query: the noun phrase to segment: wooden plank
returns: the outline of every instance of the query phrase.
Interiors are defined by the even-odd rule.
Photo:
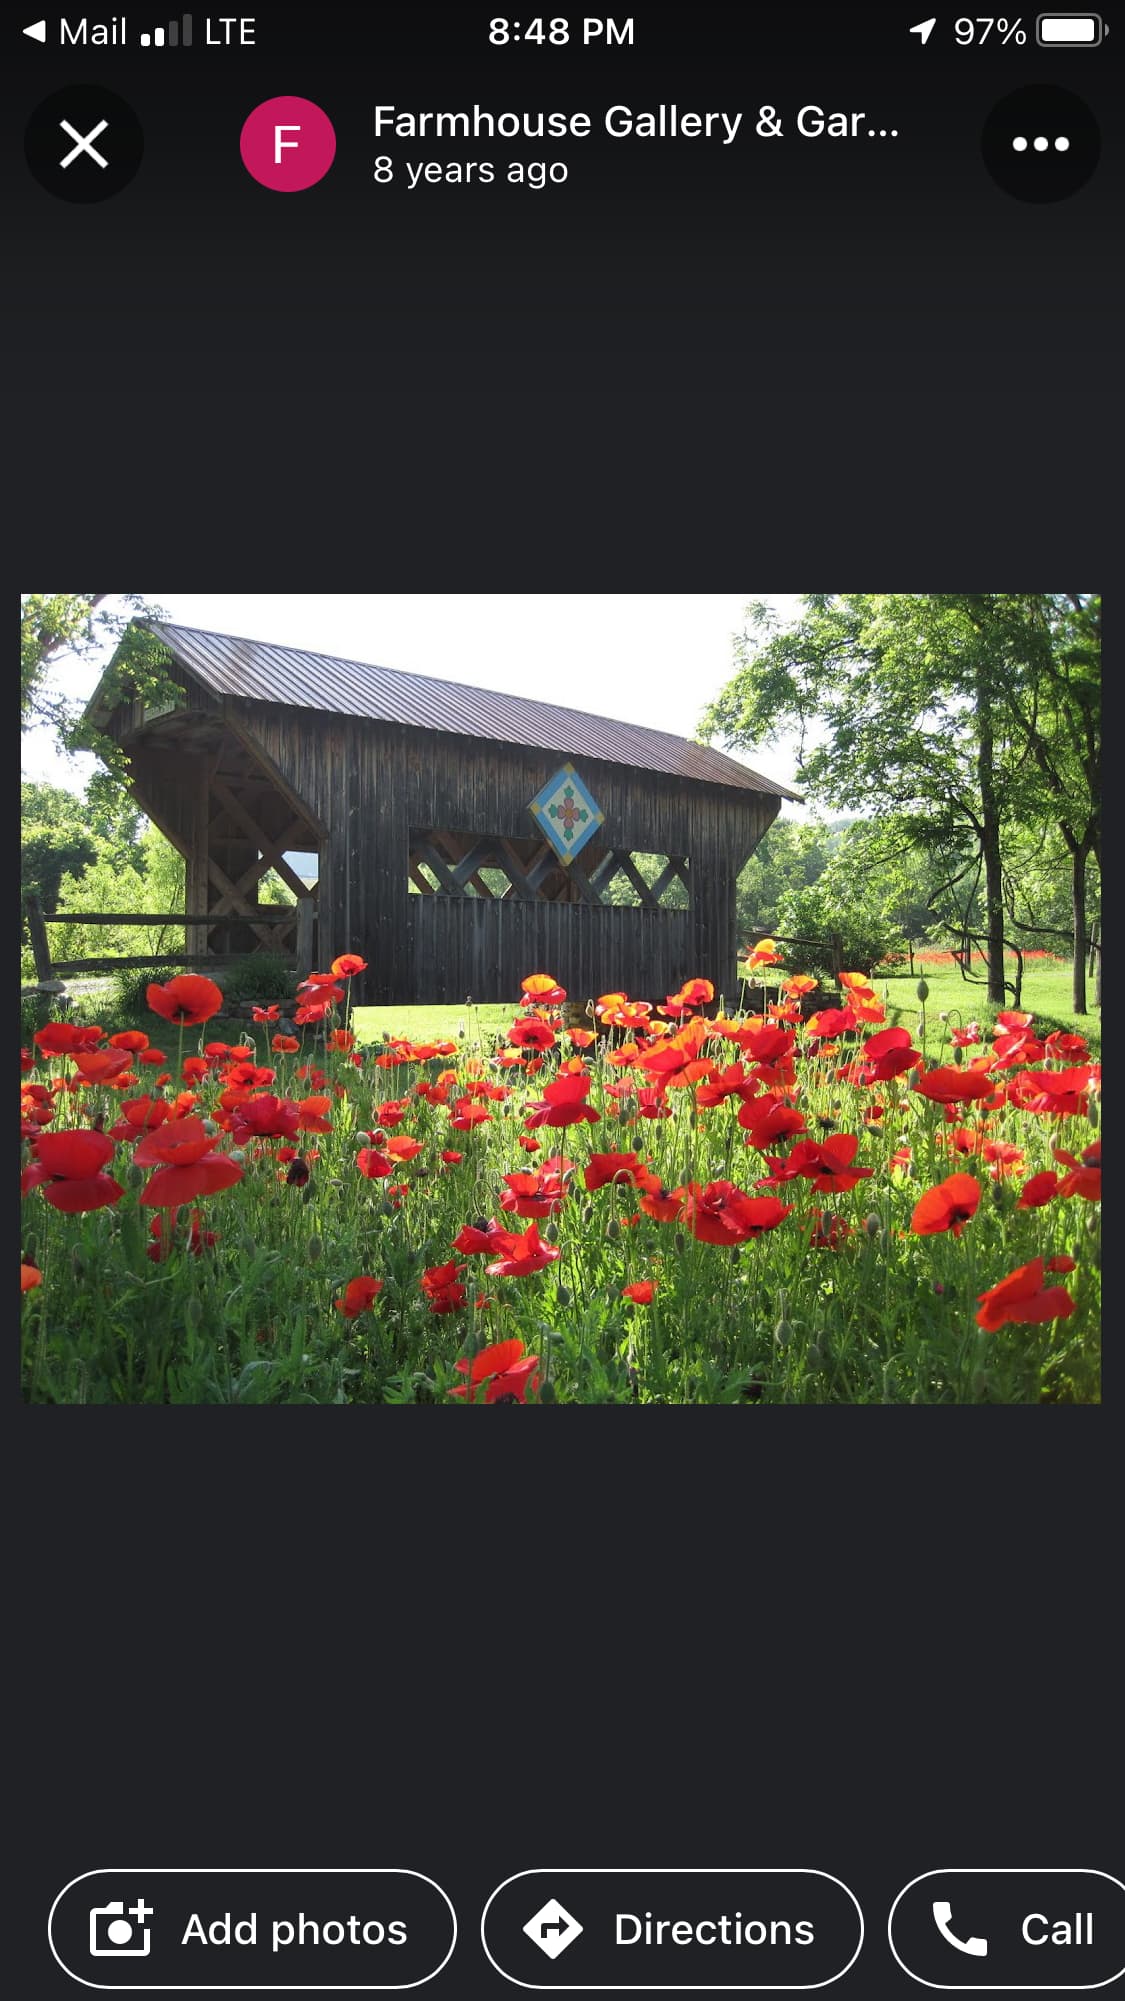
[[[269,936],[256,921],[257,906],[251,904],[236,884],[232,882],[218,862],[211,856],[208,862],[208,873],[210,878],[222,892],[210,915],[208,928],[213,929],[219,920],[240,918],[248,922],[262,943],[269,943]]]
[[[313,968],[315,903],[311,897],[303,897],[296,907],[296,968],[299,978],[305,979]]]
[[[42,919],[46,923],[78,923],[97,926],[121,926],[210,924],[216,921],[213,912],[201,914],[169,913],[117,913],[76,911],[72,912],[57,912]],[[255,913],[255,922],[284,924],[292,922],[295,912],[290,908],[262,906]]]
[[[304,820],[291,820],[282,834],[274,839],[267,835],[237,796],[216,773],[211,778],[211,794],[218,798],[232,819],[256,843],[263,856],[298,897],[306,897],[310,892],[284,859],[284,849],[306,846],[305,835],[313,832]]]
[[[210,967],[240,964],[255,957],[252,953],[240,952],[188,954],[91,959],[57,962],[55,969],[57,974],[78,975],[90,973],[103,973],[147,968],[172,969],[194,968],[205,971]],[[280,955],[287,960],[293,960],[294,954]]]
[[[53,979],[54,975],[40,898],[37,893],[31,892],[24,897],[24,905],[37,979],[41,981]]]

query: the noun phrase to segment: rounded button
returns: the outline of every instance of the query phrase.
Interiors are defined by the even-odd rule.
[[[983,1991],[998,1989],[1077,1991],[1105,1986],[1125,1970],[1125,1884],[1098,1870],[1022,1870],[974,1869],[931,1871],[914,1879],[897,1896],[887,1924],[891,1949],[903,1970],[919,1983],[932,1988]]]
[[[502,1883],[487,1901],[480,1928],[485,1952],[496,1970],[515,1985],[532,1989],[581,1988],[605,1991],[664,1987],[721,1991],[824,1987],[841,1978],[859,1955],[864,1930],[861,1909],[852,1892],[835,1877],[818,1870],[547,1869],[521,1872]]]
[[[212,1990],[225,1993],[279,1989],[383,1991],[417,1987],[439,1974],[455,1947],[458,1923],[449,1897],[433,1880],[410,1869],[248,1869],[101,1869],[74,1878],[56,1897],[47,1922],[50,1948],[62,1970],[83,1985],[111,1989]]]

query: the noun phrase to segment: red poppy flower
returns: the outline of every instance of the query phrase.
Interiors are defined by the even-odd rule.
[[[621,1296],[639,1305],[647,1305],[652,1303],[656,1287],[655,1282],[650,1280],[632,1282],[621,1289]]]
[[[742,1106],[737,1116],[739,1125],[748,1129],[746,1143],[764,1151],[767,1146],[788,1134],[803,1133],[806,1129],[806,1120],[799,1110],[770,1095],[765,1095]]]
[[[587,1073],[569,1073],[560,1076],[546,1087],[543,1100],[530,1103],[525,1112],[525,1123],[530,1129],[542,1126],[562,1127],[583,1121],[596,1122],[600,1119],[600,1113],[585,1103],[592,1081]]]
[[[148,1047],[149,1038],[145,1032],[137,1030],[124,1030],[109,1036],[109,1047],[126,1050],[132,1053],[138,1053]]]
[[[385,1151],[391,1159],[401,1164],[414,1158],[424,1150],[422,1142],[410,1135],[404,1134],[397,1134],[385,1141]]]
[[[659,1222],[671,1222],[678,1219],[686,1199],[686,1191],[683,1187],[670,1191],[662,1188],[644,1194],[640,1199],[640,1208],[653,1219]]]
[[[748,967],[752,970],[771,965],[780,964],[784,956],[778,951],[774,940],[768,937],[758,941],[749,952]]]
[[[986,1141],[981,1148],[981,1157],[989,1166],[990,1177],[998,1180],[1007,1174],[1014,1173],[1024,1162],[1025,1156],[1022,1149],[1009,1142]]]
[[[1007,1323],[1036,1324],[1070,1317],[1076,1306],[1065,1286],[1043,1287],[1045,1270],[1074,1269],[1073,1259],[1050,1259],[1046,1266],[1041,1256],[1012,1272],[995,1286],[979,1296],[980,1308],[976,1316],[977,1325],[992,1333]]]
[[[299,1101],[297,1127],[299,1131],[322,1134],[331,1132],[333,1128],[330,1120],[325,1116],[331,1104],[330,1097],[317,1095],[304,1098]]]
[[[132,1051],[112,1048],[76,1052],[73,1059],[76,1067],[89,1084],[108,1083],[130,1069],[132,1061]]]
[[[510,1234],[510,1246],[499,1259],[485,1267],[489,1276],[524,1276],[540,1271],[560,1257],[561,1252],[558,1246],[541,1242],[537,1222],[532,1221],[524,1235]]]
[[[21,1262],[21,1291],[26,1292],[42,1285],[42,1273],[38,1268],[31,1264]]]
[[[347,1318],[352,1319],[371,1308],[375,1299],[383,1290],[385,1281],[364,1275],[354,1278],[348,1282],[343,1299],[334,1300],[334,1307]]]
[[[113,1178],[101,1171],[112,1157],[115,1149],[113,1139],[102,1133],[87,1128],[43,1134],[31,1142],[36,1159],[21,1176],[21,1191],[25,1193],[35,1186],[42,1186],[43,1197],[50,1205],[65,1213],[80,1213],[117,1203],[124,1191]]]
[[[356,1155],[356,1164],[360,1172],[367,1178],[385,1178],[394,1170],[395,1162],[385,1153],[375,1148],[365,1147]]]
[[[982,1067],[972,1066],[966,1069],[954,1066],[939,1066],[918,1076],[914,1082],[913,1089],[933,1102],[945,1105],[984,1099],[997,1089],[996,1082]]]
[[[731,1096],[737,1096],[745,1105],[761,1094],[760,1082],[748,1072],[740,1059],[718,1071],[710,1080],[697,1085],[695,1095],[697,1104],[705,1110],[725,1102]]]
[[[257,1023],[270,1023],[280,1019],[280,1007],[277,1003],[264,1007],[253,1005],[252,1010],[252,1020]]]
[[[146,1249],[146,1256],[153,1262],[165,1262],[175,1246],[172,1212],[170,1208],[163,1217],[155,1217],[150,1224],[149,1233],[155,1241]],[[200,1211],[192,1211],[186,1245],[181,1244],[192,1256],[201,1256],[205,1248],[212,1248],[218,1241],[218,1233],[203,1229]]]
[[[92,1050],[103,1038],[105,1030],[96,1026],[83,1027],[70,1022],[49,1022],[35,1032],[33,1039],[38,1050],[45,1055],[72,1055],[79,1051]]]
[[[950,1230],[955,1237],[959,1236],[965,1223],[975,1214],[980,1200],[980,1185],[972,1175],[956,1174],[926,1191],[914,1208],[911,1225],[912,1232],[920,1234],[934,1234]]]
[[[456,1370],[467,1378],[466,1383],[450,1389],[448,1394],[474,1401],[480,1384],[486,1384],[484,1402],[525,1402],[528,1390],[534,1391],[538,1382],[538,1355],[525,1355],[523,1341],[517,1337],[487,1347],[470,1360],[462,1357],[455,1364]]]
[[[494,1218],[480,1224],[465,1224],[453,1242],[453,1248],[467,1254],[491,1254],[510,1247],[519,1241],[518,1234],[505,1230]]]
[[[791,1211],[791,1207],[772,1197],[753,1198],[726,1181],[716,1181],[701,1187],[697,1182],[687,1185],[683,1216],[686,1226],[698,1240],[725,1246],[736,1246],[780,1224]]]
[[[213,1150],[213,1142],[200,1117],[191,1116],[169,1122],[146,1135],[134,1151],[134,1162],[144,1166],[156,1166],[158,1170],[151,1178],[140,1196],[141,1204],[152,1206],[177,1206],[231,1186],[243,1177],[243,1167],[228,1156]]]
[[[556,1040],[555,1032],[548,1022],[534,1015],[525,1020],[516,1020],[508,1031],[507,1039],[516,1049],[525,1048],[544,1050],[555,1046]]]
[[[462,1153],[450,1149],[446,1149],[441,1152],[440,1158],[443,1164],[447,1166],[455,1165],[461,1163],[464,1157]]]
[[[163,1099],[146,1096],[123,1101],[119,1108],[118,1118],[109,1135],[116,1140],[132,1140],[137,1138],[145,1131],[164,1123],[169,1115],[169,1104]]]
[[[1079,1159],[1066,1150],[1056,1147],[1052,1149],[1055,1160],[1071,1170],[1059,1181],[1058,1194],[1065,1199],[1076,1194],[1090,1201],[1101,1201],[1101,1170],[1100,1166],[1101,1144],[1099,1140],[1087,1147]]]
[[[558,1173],[545,1168],[539,1172],[504,1174],[503,1179],[506,1185],[500,1199],[503,1210],[524,1218],[538,1218],[552,1215],[561,1208],[566,1192]]]
[[[840,1215],[813,1209],[811,1213],[811,1225],[808,1235],[809,1247],[836,1250],[847,1235],[852,1233],[852,1226]]]
[[[1013,1077],[1007,1087],[1007,1096],[1010,1103],[1033,1113],[1058,1118],[1072,1117],[1085,1112],[1092,1084],[1091,1071],[1087,1066],[1058,1071],[1042,1070],[1026,1070]]]
[[[300,1127],[300,1108],[296,1102],[270,1093],[244,1099],[233,1107],[231,1131],[236,1143],[243,1144],[253,1138],[279,1137],[290,1140]]]
[[[567,1030],[567,1038],[575,1049],[581,1050],[589,1048],[596,1040],[596,1034],[595,1030],[575,1027]]]
[[[925,1062],[922,1054],[911,1046],[910,1031],[901,1027],[890,1027],[869,1038],[859,1053],[860,1081],[865,1084],[890,1080]]]
[[[858,1135],[831,1134],[822,1141],[807,1139],[799,1140],[785,1160],[767,1156],[767,1162],[774,1171],[758,1185],[787,1180],[800,1176],[811,1180],[816,1189],[827,1192],[846,1192],[855,1186],[860,1179],[872,1177],[873,1169],[851,1166],[859,1144]]]
[[[327,1039],[326,1047],[346,1053],[354,1049],[356,1037],[353,1031],[340,1028],[332,1030]]]
[[[350,978],[367,969],[367,962],[359,955],[352,953],[347,953],[338,956],[332,961],[331,974],[336,978]]]
[[[834,1037],[854,1029],[857,1025],[857,1018],[851,1007],[823,1009],[810,1016],[805,1026],[808,1037],[814,1039]]]
[[[794,975],[787,978],[783,984],[783,992],[791,998],[798,998],[816,990],[818,983],[815,977],[806,975]]]
[[[455,1262],[449,1262],[441,1266],[425,1269],[420,1280],[421,1287],[427,1298],[430,1311],[436,1314],[445,1314],[454,1311],[463,1304],[466,1296],[466,1289],[459,1281],[461,1272],[467,1267]]]
[[[1021,1189],[1016,1205],[1017,1209],[1029,1210],[1043,1207],[1059,1193],[1060,1179],[1052,1170],[1044,1170],[1030,1177]]]
[[[175,977],[163,985],[153,983],[147,987],[147,1001],[150,1008],[164,1019],[181,1026],[197,1026],[221,1011],[223,1000],[221,989],[211,980],[198,974],[183,974]]]
[[[636,1182],[639,1164],[636,1152],[592,1154],[585,1170],[584,1179],[587,1190],[593,1192],[607,1183],[624,1182]]]
[[[524,996],[523,1005],[559,1005],[566,1000],[566,990],[561,988],[551,976],[544,974],[534,974],[521,981],[521,990]]]
[[[492,1116],[483,1106],[476,1105],[469,1096],[462,1096],[455,1104],[450,1113],[450,1127],[459,1131],[469,1131],[475,1126],[490,1121]]]

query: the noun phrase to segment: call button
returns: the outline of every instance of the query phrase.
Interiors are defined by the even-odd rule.
[[[1097,1870],[951,1870],[930,1872],[911,1881],[894,1901],[888,1927],[891,1948],[902,1969],[923,1986],[949,1990],[1082,1991],[1106,1986],[1125,1971],[1125,1884]]]

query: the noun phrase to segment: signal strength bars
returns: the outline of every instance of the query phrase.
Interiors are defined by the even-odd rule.
[[[181,21],[170,21],[166,30],[160,27],[150,32],[142,32],[139,38],[141,46],[170,47],[181,45],[186,47],[192,45],[192,15],[182,16]]]

